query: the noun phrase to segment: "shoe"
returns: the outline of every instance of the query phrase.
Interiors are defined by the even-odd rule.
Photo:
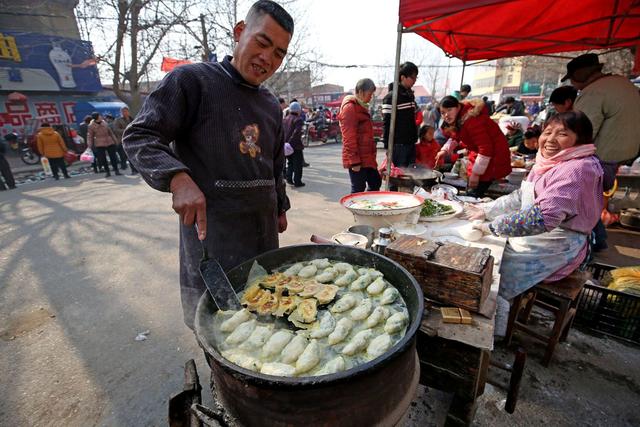
[[[105,177],[111,177],[111,173],[109,172],[108,171],[105,175]]]
[[[66,179],[70,179],[70,176],[69,175],[65,175],[64,178]]]
[[[306,162],[304,162],[303,165],[303,167],[310,167],[310,164]]]
[[[294,185],[293,181],[288,179],[287,178],[286,182],[291,185]]]
[[[306,184],[301,182],[301,183],[294,184],[294,187],[302,187],[306,186]]]
[[[122,173],[118,172],[120,171],[115,171],[115,175],[118,176],[122,176]]]
[[[59,180],[59,177],[54,177],[54,178],[56,181]]]

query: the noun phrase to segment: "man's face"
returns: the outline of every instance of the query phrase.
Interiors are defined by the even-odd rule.
[[[401,83],[406,89],[410,89],[415,85],[417,78],[417,74],[410,76],[400,76],[401,82]]]
[[[124,118],[128,118],[129,116],[129,110],[126,108],[125,108],[121,110],[122,114],[122,115]]]
[[[274,74],[281,64],[286,54],[292,36],[270,16],[267,14],[256,17],[251,23],[239,22],[234,29],[234,39],[237,43],[234,50],[234,54],[231,63],[248,83],[258,86]]]
[[[558,103],[552,102],[552,104],[555,110],[559,113],[563,113],[572,110],[572,101],[570,100],[565,100],[564,103]]]

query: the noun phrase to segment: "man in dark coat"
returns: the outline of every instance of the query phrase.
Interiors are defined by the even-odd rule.
[[[297,187],[304,187],[306,184],[302,182],[303,164],[304,160],[303,155],[304,146],[302,140],[302,133],[304,121],[301,116],[302,108],[298,102],[292,102],[289,107],[289,115],[285,118],[283,123],[284,131],[284,138],[285,142],[290,144],[294,151],[287,157],[288,163],[286,173],[286,179],[288,183]]]
[[[397,106],[396,121],[394,133],[393,157],[392,161],[395,166],[402,167],[415,163],[416,154],[415,147],[418,137],[416,118],[417,105],[415,101],[414,93],[411,89],[417,80],[418,72],[418,67],[409,61],[401,65],[399,71],[399,85],[397,99]],[[384,147],[388,148],[392,108],[393,84],[389,84],[389,92],[384,98],[382,108],[384,124],[384,130],[383,139]]]
[[[234,26],[235,49],[233,57],[228,56],[220,63],[207,62],[181,66],[172,71],[147,98],[140,112],[124,132],[123,143],[129,158],[149,185],[161,191],[170,191],[173,195],[173,208],[180,216],[180,280],[184,322],[193,329],[196,305],[205,288],[199,272],[199,263],[202,255],[201,240],[205,243],[209,255],[217,259],[225,271],[259,254],[278,247],[278,232],[284,232],[287,226],[286,211],[289,207],[283,178],[284,154],[282,115],[278,101],[262,84],[278,69],[284,58],[293,33],[293,19],[283,8],[274,2],[262,0],[252,6],[245,19]]]

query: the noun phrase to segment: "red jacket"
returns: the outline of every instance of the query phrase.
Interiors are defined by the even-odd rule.
[[[364,168],[377,168],[376,153],[376,144],[374,140],[372,121],[369,112],[366,108],[359,104],[354,95],[344,97],[338,117],[343,140],[342,160],[344,169],[359,165]]]
[[[435,162],[435,158],[441,147],[436,140],[429,141],[431,142],[423,141],[419,142],[416,146],[416,164],[420,164],[425,166],[431,169],[434,169],[436,165]]]
[[[462,107],[458,115],[455,126],[444,127],[444,134],[457,141],[462,142],[469,151],[468,173],[470,176],[478,154],[491,158],[485,173],[480,176],[480,181],[491,181],[503,178],[511,173],[511,158],[507,140],[497,124],[489,116],[487,107],[482,100],[461,101]]]

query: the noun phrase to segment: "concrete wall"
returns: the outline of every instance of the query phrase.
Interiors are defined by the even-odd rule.
[[[79,0],[0,0],[0,31],[17,31],[32,32],[71,38],[76,39],[80,39],[80,35],[74,13],[74,9]]]

